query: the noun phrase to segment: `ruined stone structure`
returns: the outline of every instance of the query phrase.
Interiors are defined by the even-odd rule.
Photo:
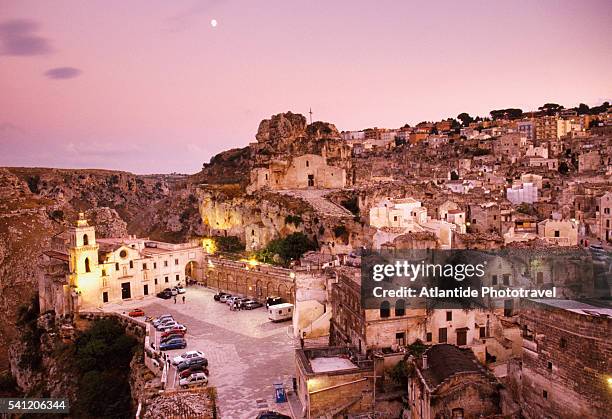
[[[410,362],[414,369],[409,381],[408,391],[411,419],[463,418],[471,418],[486,417],[500,413],[498,382],[490,372],[483,366],[479,364],[474,355],[469,349],[461,349],[447,343],[433,346],[424,352],[422,356]]]

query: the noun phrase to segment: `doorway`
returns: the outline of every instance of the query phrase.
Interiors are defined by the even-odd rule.
[[[313,187],[315,186],[314,181],[314,175],[308,175],[308,185],[309,187]]]
[[[108,294],[109,293],[105,291],[104,293],[103,291],[103,303],[108,303],[109,299]]]
[[[467,331],[465,328],[461,328],[456,330],[457,336],[457,346],[463,346],[467,345]]]
[[[126,282],[121,284],[122,295],[122,299],[127,299],[131,298],[131,289],[130,282]]]
[[[148,285],[149,284],[145,284],[144,287],[143,293],[145,296],[149,294]]]

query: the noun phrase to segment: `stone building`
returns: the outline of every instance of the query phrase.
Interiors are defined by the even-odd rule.
[[[100,308],[107,304],[154,295],[163,289],[185,283],[187,275],[194,273],[192,266],[202,262],[204,251],[197,241],[191,243],[173,244],[132,237],[109,239],[96,239],[94,227],[92,227],[81,213],[76,223],[63,237],[68,237],[67,242],[44,253],[42,262],[45,273],[39,282],[39,290],[41,311],[54,310],[59,315],[65,315],[79,311]]]
[[[537,228],[538,236],[550,243],[560,246],[576,246],[578,243],[578,237],[579,223],[574,220],[555,220],[549,219],[539,222]]]
[[[520,322],[523,332],[523,344],[521,362],[514,364],[509,373],[514,396],[521,406],[523,416],[529,419],[548,417],[561,418],[600,418],[609,417],[612,400],[612,342],[610,335],[612,328],[612,308],[566,300],[521,300]]]
[[[488,202],[486,203],[469,205],[469,223],[470,221],[469,230],[471,232],[484,233],[493,231],[497,232],[501,232],[501,215],[500,206],[494,202]]]
[[[313,154],[304,154],[304,155],[286,160],[274,160],[270,162],[265,166],[252,169],[251,174],[251,182],[246,191],[251,192],[262,189],[280,190],[285,189],[296,189],[315,188],[319,189],[342,188],[346,186],[346,171],[342,168],[328,165],[325,157]]]
[[[592,171],[596,171],[602,168],[602,158],[598,151],[594,150],[589,152],[578,155],[578,169],[579,173],[582,173]]]
[[[463,349],[447,344],[439,344],[431,347],[424,352],[422,356],[416,359],[411,359],[410,363],[413,367],[413,371],[409,379],[408,388],[408,395],[411,419],[466,418],[475,418],[486,417],[501,413],[499,401],[499,384],[493,375],[477,361],[471,350]]]
[[[612,242],[612,192],[608,192],[596,200],[598,203],[597,207],[599,211],[597,215],[598,233],[598,238],[603,241]]]

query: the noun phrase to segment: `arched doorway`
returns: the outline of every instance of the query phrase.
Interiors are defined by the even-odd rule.
[[[290,299],[288,297],[288,289],[286,285],[282,283],[278,285],[278,296],[282,298],[284,302],[285,301],[290,301]]]
[[[185,271],[186,284],[189,285],[196,282],[204,282],[204,279],[202,269],[196,261],[189,261],[185,266]]]

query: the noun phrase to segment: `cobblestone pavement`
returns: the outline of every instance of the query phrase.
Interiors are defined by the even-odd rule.
[[[218,387],[218,404],[222,418],[253,419],[260,410],[274,410],[290,415],[288,403],[279,404],[275,403],[273,386],[274,382],[283,382],[288,390],[291,386],[291,377],[295,374],[294,359],[294,342],[288,331],[290,323],[272,323],[268,320],[265,308],[246,311],[230,311],[227,305],[213,300],[214,291],[193,285],[187,289],[185,305],[180,297],[175,305],[173,299],[165,300],[155,298],[126,302],[113,310],[124,311],[136,307],[143,308],[147,316],[156,316],[167,313],[173,315],[175,319],[186,326],[188,346],[185,350],[168,351],[169,356],[173,357],[187,350],[202,350],[209,361],[210,385]],[[169,379],[178,379],[173,368]]]

